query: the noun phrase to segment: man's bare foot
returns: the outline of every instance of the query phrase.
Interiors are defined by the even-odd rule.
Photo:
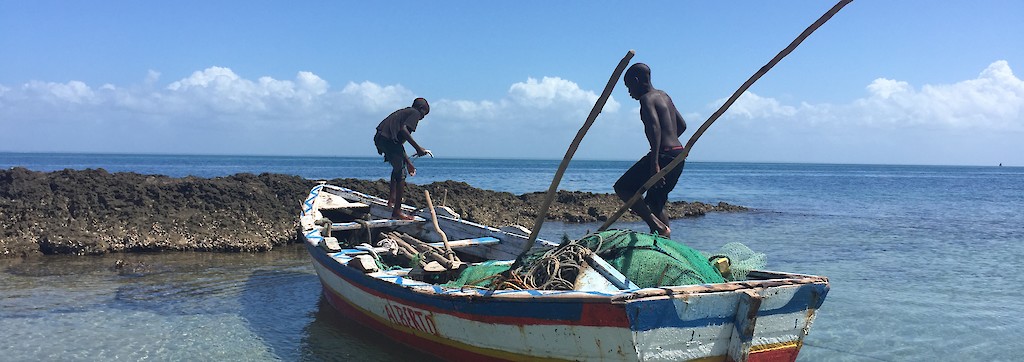
[[[651,233],[656,233],[656,234],[665,238],[670,238],[671,230],[667,225],[658,225],[664,227],[664,229],[660,230],[656,228],[652,228]]]
[[[391,218],[395,220],[406,220],[406,221],[410,220],[414,220],[416,218],[413,216],[407,215],[403,213],[399,213],[397,214],[393,214]]]

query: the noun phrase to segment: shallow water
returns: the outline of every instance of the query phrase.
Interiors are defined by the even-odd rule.
[[[753,212],[718,214],[672,221],[673,237],[705,251],[736,240],[768,256],[768,269],[829,276],[832,288],[802,349],[799,361],[1015,361],[1022,357],[1018,331],[1024,330],[1024,293],[1016,287],[1024,283],[1024,267],[1017,260],[1024,252],[1024,169],[1000,167],[909,166],[688,163],[673,199],[731,203],[756,208]],[[349,323],[320,299],[321,288],[303,247],[291,246],[260,254],[164,253],[76,257],[58,256],[0,261],[0,360],[331,360],[336,359],[407,360],[428,358]],[[478,186],[518,193],[546,189],[558,161],[474,160],[418,160],[421,174],[409,181],[423,184],[445,176]],[[141,156],[145,163],[170,165],[157,168],[177,177],[195,172],[208,177],[222,173],[297,170],[305,159],[259,161],[183,156],[187,162]],[[607,161],[574,161],[563,187],[604,193],[631,162]],[[337,165],[297,175],[309,177],[381,177],[387,170],[374,159],[317,159],[312,163]],[[541,237],[557,240],[563,233],[576,238],[599,225],[546,222]],[[34,161],[0,155],[0,167],[19,165],[41,170],[71,167],[42,155]],[[76,155],[74,168],[118,166],[132,171],[133,164],[117,157]],[[120,273],[112,268],[117,259],[125,259],[133,271]],[[617,227],[643,229],[639,223],[624,223]]]
[[[3,275],[0,284],[0,341],[0,359],[7,361],[74,360],[234,360],[259,361],[284,360],[318,361],[325,360],[424,360],[425,356],[404,348],[392,348],[386,340],[349,322],[321,299],[321,288],[304,247],[293,245],[267,253],[253,254],[170,253],[76,257],[64,256],[2,261]],[[113,267],[118,259],[126,260],[129,266],[119,271]]]

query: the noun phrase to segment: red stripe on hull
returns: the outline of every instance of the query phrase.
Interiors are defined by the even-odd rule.
[[[383,334],[399,342],[421,351],[425,352],[445,360],[462,361],[502,361],[503,359],[459,349],[438,343],[434,341],[395,329],[365,314],[356,307],[330,290],[327,285],[323,285],[323,292],[330,304],[346,316]]]
[[[799,352],[798,346],[793,348],[783,348],[763,351],[749,354],[748,362],[795,362]]]
[[[591,303],[582,304],[582,311],[580,321],[576,325],[630,328],[630,323],[626,314],[624,304],[620,305]]]

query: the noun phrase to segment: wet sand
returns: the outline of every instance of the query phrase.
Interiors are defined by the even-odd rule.
[[[208,178],[188,177],[180,178],[132,173],[110,173],[102,169],[38,172],[20,168],[0,171],[0,258],[45,254],[72,254],[83,255],[121,252],[175,251],[259,252],[297,241],[295,233],[299,203],[317,182],[294,176],[266,173],[258,175],[243,173],[225,177]],[[435,203],[451,207],[465,219],[493,226],[517,224],[530,228],[546,193],[538,192],[519,195],[476,188],[464,182],[446,181],[422,185],[408,184],[405,203],[417,207],[426,206],[423,190],[429,190]],[[560,190],[546,219],[569,222],[602,222],[622,205],[615,195]],[[741,205],[671,202],[666,209],[671,218],[700,216],[708,212],[746,211]],[[372,195],[385,196],[389,187],[386,180],[335,179],[328,182]],[[625,214],[620,221],[639,220],[635,215]]]

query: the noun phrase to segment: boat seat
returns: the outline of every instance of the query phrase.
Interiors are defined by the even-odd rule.
[[[486,236],[488,237],[480,237],[476,238],[459,240],[449,241],[448,243],[450,247],[454,249],[456,248],[474,246],[484,245],[488,245],[500,243],[500,240],[494,237]],[[434,247],[443,248],[445,243],[441,242],[433,242],[427,244]]]
[[[479,237],[477,238],[449,241],[449,246],[453,249],[475,246],[486,245],[490,245],[500,243],[500,240],[494,237],[486,236],[488,237]],[[338,252],[349,256],[367,253],[367,250],[357,249],[343,249]],[[384,253],[388,251],[388,249],[384,247],[373,247],[373,251],[377,253]],[[429,245],[440,248],[444,248],[444,243],[442,242],[427,243]]]
[[[370,205],[360,202],[352,202],[340,197],[334,195],[322,194],[319,199],[317,205],[318,210],[327,217],[333,218],[331,215],[341,212],[349,218],[362,218],[370,213]]]
[[[371,220],[365,222],[369,228],[395,227],[425,222],[427,220],[418,216],[413,220],[403,220],[383,219]],[[331,231],[337,231],[356,230],[363,229],[362,223],[358,222],[343,222],[341,223],[332,223],[331,227]]]

